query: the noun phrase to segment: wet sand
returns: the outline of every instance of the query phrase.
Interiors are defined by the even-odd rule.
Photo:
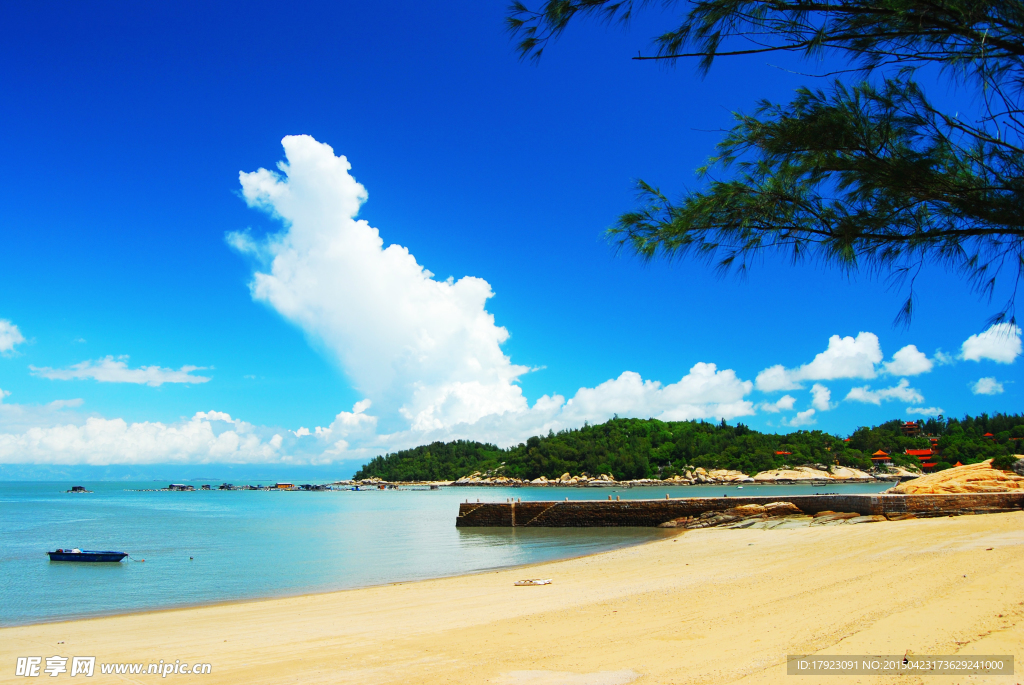
[[[104,676],[99,673],[84,682],[312,683],[493,683],[509,685],[598,685],[688,683],[781,683],[815,685],[815,676],[786,676],[786,654],[1008,654],[1024,660],[1024,512],[788,530],[700,530],[642,545],[581,558],[474,575],[306,596],[0,629],[0,682],[26,682],[14,676],[17,656],[97,656],[97,662],[210,662],[210,675]],[[1020,683],[1024,675],[996,677],[946,676],[829,676],[826,683]],[[552,578],[551,586],[517,587],[512,583],[523,578]]]

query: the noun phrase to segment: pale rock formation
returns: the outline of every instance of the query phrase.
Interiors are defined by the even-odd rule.
[[[874,481],[875,479],[873,476],[863,471],[852,468],[835,465],[830,468],[831,475],[834,479],[849,480]]]
[[[755,475],[752,479],[756,482],[797,481],[818,480],[831,480],[832,476],[828,472],[802,466],[789,469],[779,469],[764,471]]]
[[[766,513],[766,507],[758,504],[746,504],[726,510],[726,514],[743,517],[758,516],[762,515]]]
[[[885,492],[896,494],[943,494],[966,493],[994,493],[1024,490],[1024,477],[1014,472],[992,468],[990,459],[980,463],[961,466],[925,475],[892,488]]]
[[[790,502],[773,502],[765,505],[765,513],[770,516],[775,516],[798,515],[803,513],[796,505]]]
[[[720,469],[718,470],[713,470],[708,473],[708,477],[714,480],[722,482],[735,482],[740,481],[744,482],[748,480],[748,476],[741,471]]]

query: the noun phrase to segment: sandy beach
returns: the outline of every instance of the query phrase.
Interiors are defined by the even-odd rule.
[[[1024,656],[1024,512],[789,530],[697,530],[643,545],[565,561],[467,576],[316,595],[0,629],[0,682],[25,682],[13,675],[17,656],[94,655],[98,662],[210,662],[212,674],[200,675],[95,676],[84,682],[146,682],[188,680],[210,683],[491,683],[511,685],[597,685],[685,683],[813,683],[814,677],[786,676],[786,654],[1008,654]],[[923,682],[934,684],[988,682],[1020,683],[1024,676],[827,677],[828,683]],[[517,587],[512,584],[522,578],[552,578],[551,586]]]

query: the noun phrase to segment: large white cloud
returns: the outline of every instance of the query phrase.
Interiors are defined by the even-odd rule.
[[[89,360],[78,363],[64,369],[57,369],[46,367],[39,368],[30,366],[33,375],[54,380],[78,380],[91,379],[101,382],[144,384],[155,387],[168,383],[204,383],[210,381],[209,377],[192,375],[193,371],[204,369],[206,367],[184,366],[177,370],[155,366],[146,366],[133,369],[127,366],[127,356],[121,356],[116,359],[111,355],[95,361]]]
[[[976,395],[994,395],[1004,393],[1004,386],[993,377],[982,377],[971,386],[972,393]]]
[[[96,465],[162,463],[242,463],[282,461],[282,437],[278,434],[262,437],[253,425],[232,418],[225,412],[196,412],[193,417],[171,424],[148,422],[129,423],[121,419],[90,417],[79,423],[64,423],[31,427],[21,432],[0,432],[0,463],[92,464]]]
[[[930,359],[914,345],[907,345],[894,353],[892,360],[883,364],[885,372],[892,375],[905,376],[912,376],[930,372],[934,366],[934,362]]]
[[[971,335],[961,346],[961,357],[966,360],[979,361],[987,359],[1001,363],[1012,363],[1022,352],[1021,330],[1018,326],[1007,323],[993,324],[989,329],[979,334]]]
[[[645,381],[635,372],[624,372],[617,378],[603,383],[594,388],[580,388],[561,410],[561,417],[567,425],[579,424],[585,419],[603,420],[617,413],[624,416],[651,417],[669,421],[676,421],[714,417],[728,419],[754,414],[753,404],[743,398],[753,390],[753,383],[739,379],[732,369],[718,370],[715,364],[701,362],[694,365],[679,382],[663,386],[657,381]]]
[[[368,194],[349,173],[350,165],[345,156],[335,156],[331,147],[306,136],[287,136],[283,141],[287,161],[279,164],[280,173],[264,169],[239,175],[245,201],[281,220],[286,229],[258,243],[245,234],[229,234],[229,242],[240,250],[268,261],[266,270],[255,273],[251,285],[252,297],[269,305],[305,331],[335,359],[362,393],[370,398],[384,414],[400,412],[416,430],[428,430],[476,420],[486,415],[527,410],[527,402],[515,380],[529,369],[513,364],[499,347],[509,336],[505,328],[497,326],[484,304],[494,294],[486,280],[470,276],[437,281],[402,245],[385,246],[377,229],[355,217]]]
[[[25,339],[17,326],[10,321],[5,319],[0,319],[0,354],[8,355],[13,352],[16,345],[23,343]]]
[[[908,379],[902,378],[896,386],[872,391],[869,386],[855,387],[851,389],[844,400],[880,405],[884,401],[898,400],[910,403],[922,403],[925,399],[918,390],[910,387]]]
[[[638,373],[626,371],[618,377],[591,388],[580,388],[570,400],[560,395],[543,396],[527,410],[486,416],[471,424],[463,423],[427,431],[407,430],[373,437],[377,452],[398,449],[438,440],[472,439],[492,442],[503,447],[519,443],[529,436],[580,426],[586,421],[602,422],[615,416],[637,418],[658,418],[664,420],[723,419],[729,420],[755,414],[754,404],[743,398],[752,391],[752,382],[740,380],[732,370],[718,370],[714,364],[698,363],[677,383],[665,385],[655,381],[643,380]],[[369,442],[360,442],[364,451]]]
[[[755,379],[758,390],[768,392],[801,388],[802,381],[831,380],[853,378],[871,379],[877,375],[875,365],[881,362],[883,357],[877,336],[869,332],[861,332],[855,337],[834,335],[830,337],[827,349],[816,355],[812,361],[794,369],[788,369],[781,365],[772,366],[759,373]]]
[[[230,244],[259,263],[250,286],[253,297],[269,305],[299,327],[338,363],[373,406],[374,417],[358,406],[351,412],[342,412],[329,428],[295,430],[297,438],[318,435],[337,453],[370,444],[404,446],[434,439],[473,437],[510,445],[532,434],[622,415],[676,420],[696,418],[731,418],[754,414],[754,404],[744,399],[754,385],[711,363],[696,363],[679,382],[665,385],[628,371],[593,388],[580,388],[569,401],[560,395],[541,397],[531,408],[516,381],[528,368],[514,364],[501,348],[509,334],[484,307],[493,293],[487,281],[471,276],[438,280],[401,245],[385,245],[377,229],[355,218],[368,193],[351,175],[348,159],[308,136],[288,136],[283,141],[286,159],[275,172],[264,169],[240,175],[243,195],[248,203],[282,221],[285,230],[259,241],[244,233],[228,234]]]

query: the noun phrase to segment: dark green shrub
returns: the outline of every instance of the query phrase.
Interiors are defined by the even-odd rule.
[[[1019,457],[1007,454],[1003,454],[995,457],[992,461],[992,467],[998,469],[1006,471],[1012,470]]]

